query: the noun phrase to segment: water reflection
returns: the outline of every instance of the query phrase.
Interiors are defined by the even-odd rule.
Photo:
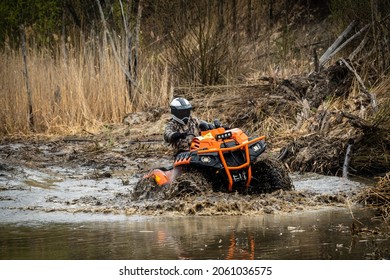
[[[121,220],[105,222],[103,216],[93,222],[63,223],[30,223],[24,224],[0,223],[0,259],[6,259],[237,259],[365,259],[379,247],[383,249],[390,248],[389,239],[370,236],[364,237],[352,236],[350,229],[353,219],[346,209],[330,209],[299,214],[273,215],[266,215],[255,217],[150,217],[125,217]],[[369,218],[373,216],[365,211],[358,211],[353,214],[363,223],[370,223]]]

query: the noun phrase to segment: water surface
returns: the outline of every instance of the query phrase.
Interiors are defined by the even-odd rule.
[[[273,215],[267,214],[255,217],[238,216],[234,217],[150,217],[133,216],[129,217],[97,214],[79,214],[77,223],[71,222],[70,214],[64,214],[62,218],[56,217],[57,222],[44,222],[27,219],[23,223],[0,223],[0,259],[157,259],[327,259],[366,259],[373,258],[378,249],[390,248],[390,239],[370,234],[364,236],[351,234],[352,222],[371,223],[372,214],[365,210],[354,209],[352,218],[350,212],[345,209],[327,209],[293,214]]]
[[[385,252],[390,250],[390,242],[387,236],[377,234],[371,230],[352,232],[352,225],[370,229],[375,228],[375,222],[371,219],[374,215],[368,210],[356,208],[352,210],[346,205],[336,207],[326,204],[317,210],[307,209],[303,205],[297,211],[268,214],[252,212],[252,216],[246,216],[245,209],[237,216],[174,216],[169,212],[157,217],[142,215],[128,215],[125,210],[132,203],[128,195],[138,178],[135,165],[132,168],[111,172],[112,176],[102,176],[106,170],[94,170],[87,167],[68,167],[33,168],[18,166],[1,170],[0,179],[0,259],[215,259],[356,259],[379,258],[386,256]],[[341,193],[347,195],[360,189],[365,184],[344,178],[312,174],[294,175],[293,179],[296,190],[330,196]],[[268,208],[275,201],[271,194]],[[295,204],[286,195],[286,203]],[[246,199],[241,196],[241,202],[245,203]],[[222,200],[226,199],[222,196],[216,195]]]

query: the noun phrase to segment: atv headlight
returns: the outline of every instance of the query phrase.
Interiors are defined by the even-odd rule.
[[[259,144],[258,143],[254,145],[253,144],[252,148],[254,152],[256,152],[260,150],[261,148]]]
[[[207,156],[203,156],[200,158],[201,162],[206,163],[210,163],[211,161],[211,157]]]

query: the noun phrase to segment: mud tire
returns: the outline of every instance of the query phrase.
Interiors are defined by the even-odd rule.
[[[251,185],[248,191],[250,193],[268,193],[273,192],[279,190],[293,190],[294,188],[293,184],[288,171],[281,161],[271,158],[264,158],[258,160],[252,167],[252,180]]]
[[[165,191],[164,193],[165,199],[169,199],[181,197],[192,196],[199,196],[207,193],[212,191],[212,184],[206,178],[203,173],[197,170],[187,170],[177,177]]]
[[[168,199],[184,197],[195,195],[201,195],[213,190],[212,189],[212,185],[205,177],[202,172],[196,170],[187,170],[180,175],[169,185],[160,186],[155,183],[153,179],[149,178],[143,178],[138,181],[131,194],[131,199],[135,201],[144,200],[168,200]]]
[[[136,201],[141,200],[160,199],[164,197],[164,189],[168,187],[169,186],[160,186],[155,183],[153,179],[149,178],[143,178],[138,181],[133,190],[131,193],[131,199]]]

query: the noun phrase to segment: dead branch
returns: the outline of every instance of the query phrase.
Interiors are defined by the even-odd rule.
[[[344,64],[355,76],[357,80],[362,88],[362,92],[367,95],[370,99],[371,101],[371,105],[375,113],[376,110],[377,112],[377,104],[375,95],[369,92],[365,86],[363,81],[362,79],[356,71],[349,63],[344,60],[346,59],[341,59],[341,60]]]
[[[348,176],[348,172],[350,160],[352,151],[352,147],[354,143],[354,142],[351,138],[348,143],[346,152],[343,166],[343,170],[342,174],[344,178],[347,178]]]
[[[343,117],[344,117],[350,120],[352,125],[358,128],[360,128],[364,130],[367,130],[373,128],[372,124],[371,124],[365,120],[361,118],[360,117],[347,112],[343,112],[345,111],[341,112]]]
[[[336,50],[341,43],[355,26],[356,26],[357,22],[355,21],[353,21],[344,31],[336,40],[327,50],[321,57],[319,60],[319,62],[320,66],[324,65],[325,62],[328,61],[328,57]]]
[[[315,72],[319,72],[320,68],[319,61],[316,48],[313,48],[313,57],[315,69]]]
[[[367,33],[366,35],[361,42],[357,48],[349,55],[348,59],[351,60],[363,49],[368,40]]]
[[[336,54],[341,50],[350,42],[365,31],[370,25],[368,24],[363,27],[363,28],[348,39],[342,44],[338,47],[324,59],[320,65],[321,66],[322,66],[328,61]]]

